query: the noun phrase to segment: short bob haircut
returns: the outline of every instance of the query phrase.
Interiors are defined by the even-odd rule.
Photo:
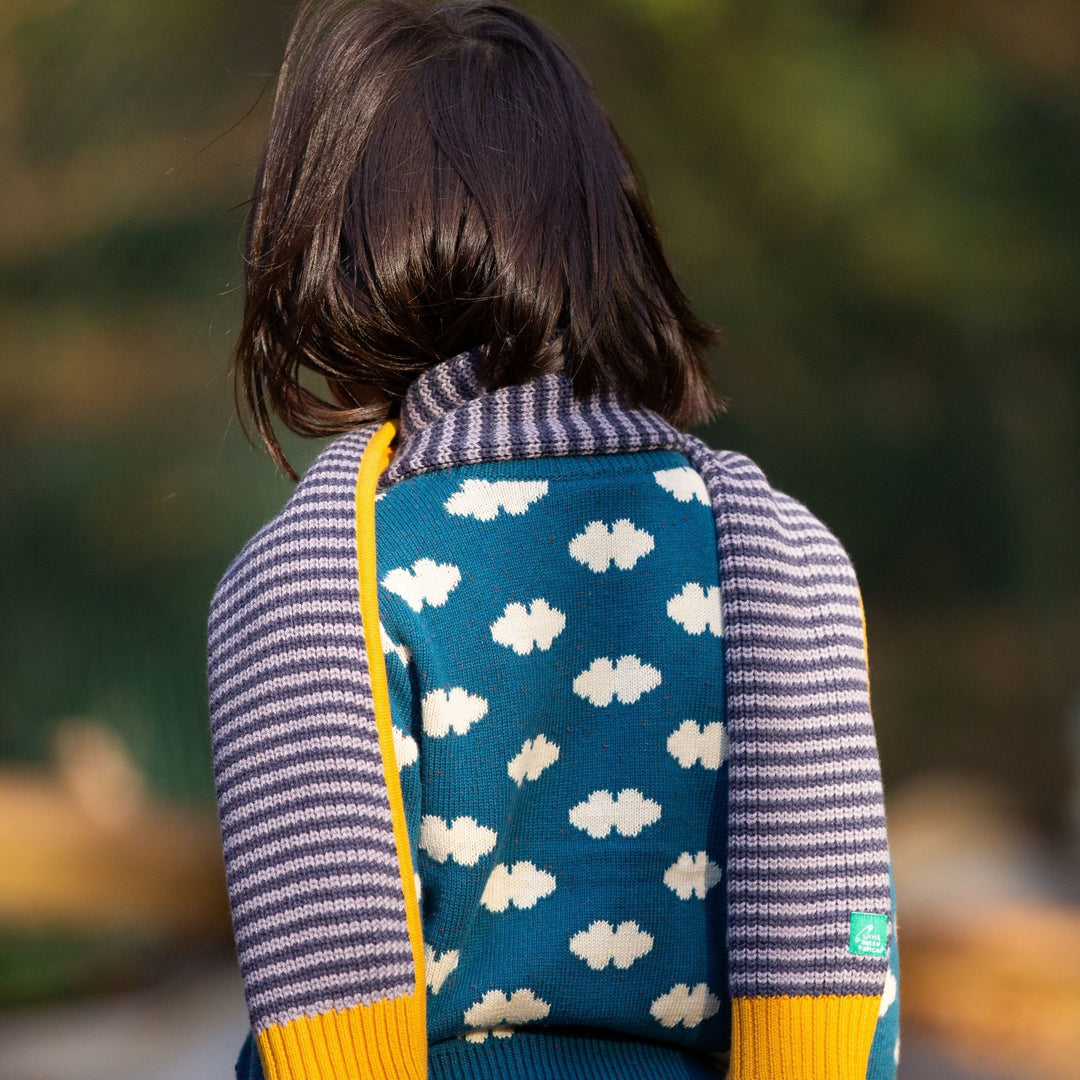
[[[565,47],[535,19],[504,3],[451,0],[433,8],[418,0],[307,0],[301,5],[285,54],[246,227],[244,314],[235,353],[237,394],[274,459],[294,477],[271,424],[271,412],[299,435],[326,436],[395,415],[408,387],[423,370],[468,350],[478,350],[478,376],[490,390],[561,369],[580,396],[605,385],[630,405],[649,407],[680,427],[705,421],[719,406],[700,353],[718,334],[693,314],[667,263],[643,185],[587,78]],[[325,378],[330,401],[311,391],[308,372]]]

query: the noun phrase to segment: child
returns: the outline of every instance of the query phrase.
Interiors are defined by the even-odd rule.
[[[692,314],[666,262],[642,186],[583,74],[555,38],[532,18],[500,2],[305,3],[287,48],[246,235],[246,311],[237,350],[238,387],[272,456],[287,469],[270,416],[307,435],[339,434],[307,472],[284,510],[245,547],[216,590],[210,619],[209,670],[215,769],[233,923],[252,1028],[237,1074],[280,1080],[367,1078],[690,1078],[723,1074],[742,1080],[881,1080],[895,1073],[896,971],[889,865],[858,588],[843,548],[799,503],[775,491],[746,457],[713,451],[682,430],[716,409],[700,354],[715,334]]]

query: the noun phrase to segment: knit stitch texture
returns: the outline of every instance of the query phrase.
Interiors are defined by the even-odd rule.
[[[578,401],[561,374],[489,393],[477,384],[470,356],[441,364],[416,381],[403,407],[398,448],[380,483],[385,507],[417,483],[540,482],[545,461],[662,457],[657,473],[680,475],[684,500],[712,513],[716,548],[710,581],[695,570],[702,598],[719,584],[725,690],[712,715],[693,717],[700,741],[711,723],[726,720],[727,847],[686,844],[686,855],[719,855],[727,939],[709,941],[711,975],[681,985],[706,1011],[728,999],[753,1004],[742,1021],[784,1000],[882,1002],[869,1064],[839,1066],[827,1076],[887,1078],[895,1067],[895,995],[885,980],[895,945],[880,779],[869,704],[860,598],[849,560],[832,535],[801,504],[773,490],[753,463],[737,454],[714,451],[645,410],[626,409],[608,392]],[[356,602],[357,560],[353,491],[359,458],[372,432],[365,428],[336,441],[308,471],[285,510],[244,549],[219,586],[210,618],[210,678],[216,778],[237,947],[254,1032],[272,1032],[296,1022],[403,998],[415,985],[404,900],[372,700],[366,638]],[[390,568],[380,556],[380,580],[400,568],[397,614],[387,597],[389,668],[403,790],[409,796],[406,736],[423,740],[423,694],[394,650],[407,644],[410,598],[421,599],[415,557]],[[472,886],[475,917],[493,914],[483,901],[494,865],[507,868],[490,898],[520,916],[512,894],[529,878],[536,920],[548,898],[537,895],[556,858],[540,844],[529,859],[488,857]],[[503,641],[491,640],[512,659],[525,622],[548,622],[527,656],[552,634],[558,601],[524,592],[502,597]],[[631,984],[646,968],[642,916],[589,919],[587,891],[577,934],[606,921],[608,962],[640,953],[619,976]],[[414,814],[427,797],[424,786],[406,800],[414,865],[449,868],[459,833],[444,816],[438,838]],[[573,847],[599,842],[571,819],[617,818],[624,791],[639,790],[638,823],[649,795],[626,781],[589,789],[610,794],[611,807],[585,798],[557,808]],[[449,978],[450,937],[428,944],[433,1076],[439,1039],[470,1025],[462,999],[441,1018],[432,979]],[[618,520],[612,511],[592,517],[583,504],[574,527],[585,575],[609,553]],[[852,911],[887,916],[888,954],[855,954],[848,941]],[[638,658],[637,687],[647,660],[621,645],[607,648],[606,682],[617,688],[626,656]],[[550,752],[522,730],[522,789]],[[737,1029],[732,1076],[765,1042]],[[577,955],[563,943],[563,959],[591,977],[588,956],[599,958],[601,933]],[[514,1038],[485,1042],[489,1054],[517,1054]],[[425,940],[440,924],[424,899]],[[621,1012],[611,1028],[644,1036]],[[663,814],[649,826],[675,846]],[[707,1048],[726,1039],[726,1011]],[[456,738],[455,718],[444,709],[440,723]],[[721,964],[727,967],[726,987],[714,985]],[[485,515],[506,505],[480,499]],[[708,1028],[674,1023],[679,1035]],[[564,670],[571,685],[589,669]],[[446,705],[460,677],[443,684]],[[531,1005],[538,1032],[548,1018]],[[778,1065],[768,1076],[795,1077]],[[520,553],[507,544],[507,566]],[[465,474],[464,465],[496,470]]]
[[[699,479],[681,453],[656,451],[613,455],[552,457],[451,467],[395,483],[378,503],[380,605],[402,786],[422,889],[430,1043],[466,1033],[476,1042],[529,1022],[618,1032],[724,1052],[730,1039],[723,876],[728,805],[722,631],[713,519]]]

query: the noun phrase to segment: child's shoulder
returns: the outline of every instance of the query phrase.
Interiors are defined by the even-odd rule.
[[[754,460],[736,451],[714,449],[695,436],[686,435],[683,442],[683,449],[691,463],[704,479],[719,526],[750,542],[770,537],[788,547],[849,560],[842,544],[828,526],[798,499],[773,486],[762,469]]]
[[[226,570],[216,588],[211,606],[211,629],[220,614],[233,609],[245,596],[268,588],[281,590],[330,576],[355,558],[354,502],[357,473],[362,454],[377,425],[368,425],[339,437],[324,447],[301,477],[285,505],[244,546]]]

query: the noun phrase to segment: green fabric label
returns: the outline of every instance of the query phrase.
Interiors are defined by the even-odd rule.
[[[859,956],[882,957],[887,954],[888,936],[888,919],[887,915],[858,912],[852,912],[850,916],[849,943],[849,953]]]

